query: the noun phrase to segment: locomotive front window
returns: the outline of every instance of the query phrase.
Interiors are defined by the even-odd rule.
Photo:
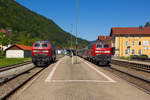
[[[109,45],[108,44],[104,44],[104,48],[109,48]]]
[[[99,44],[98,43],[97,48],[102,48],[102,46],[103,45]]]
[[[47,47],[49,46],[45,43],[41,45],[43,46],[41,47]]]
[[[35,43],[35,47],[40,47],[40,44],[39,43]]]

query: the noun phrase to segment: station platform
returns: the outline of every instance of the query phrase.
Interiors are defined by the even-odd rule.
[[[22,88],[8,100],[149,100],[150,96],[150,95],[130,84],[126,81],[114,75],[114,74],[102,69],[102,68],[83,59],[78,57],[77,63],[76,64],[72,64],[72,58],[68,56],[65,56],[55,63],[46,68],[44,71],[37,76],[31,81]]]

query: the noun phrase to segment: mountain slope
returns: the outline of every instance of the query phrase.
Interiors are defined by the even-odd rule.
[[[15,35],[16,39],[16,41],[20,43],[21,44],[26,44],[28,43],[25,41],[30,41],[30,38],[32,41],[35,37],[36,39],[34,40],[50,40],[53,44],[57,46],[66,47],[70,46],[70,39],[71,35],[68,33],[64,31],[50,19],[47,19],[47,18],[29,10],[16,2],[17,1],[11,0],[0,0],[0,28],[6,28],[14,30],[12,34]],[[79,39],[80,46],[83,46],[88,44],[88,41],[81,39]],[[73,39],[75,42],[75,38],[73,35]],[[29,44],[31,45],[31,41]]]

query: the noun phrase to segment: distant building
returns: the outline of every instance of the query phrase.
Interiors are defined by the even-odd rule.
[[[0,28],[0,32],[5,33],[8,35],[12,34],[12,30],[8,30],[3,28],[1,30]]]
[[[138,55],[145,54],[149,56],[150,58],[150,27],[113,27],[111,30],[110,36],[112,37],[112,46],[115,47],[115,56],[119,57],[123,56]]]
[[[56,54],[67,54],[67,52],[65,48],[57,47],[56,48]]]
[[[32,47],[27,46],[23,45],[22,45],[17,44],[13,45],[9,47],[5,50],[6,52],[6,58],[20,58],[31,57],[32,53],[31,50],[32,52]]]
[[[101,41],[111,41],[112,39],[112,37],[110,36],[98,36],[98,39],[96,40]]]

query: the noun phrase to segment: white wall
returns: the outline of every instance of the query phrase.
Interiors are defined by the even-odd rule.
[[[24,58],[24,51],[22,50],[7,50],[6,53],[6,58]]]

